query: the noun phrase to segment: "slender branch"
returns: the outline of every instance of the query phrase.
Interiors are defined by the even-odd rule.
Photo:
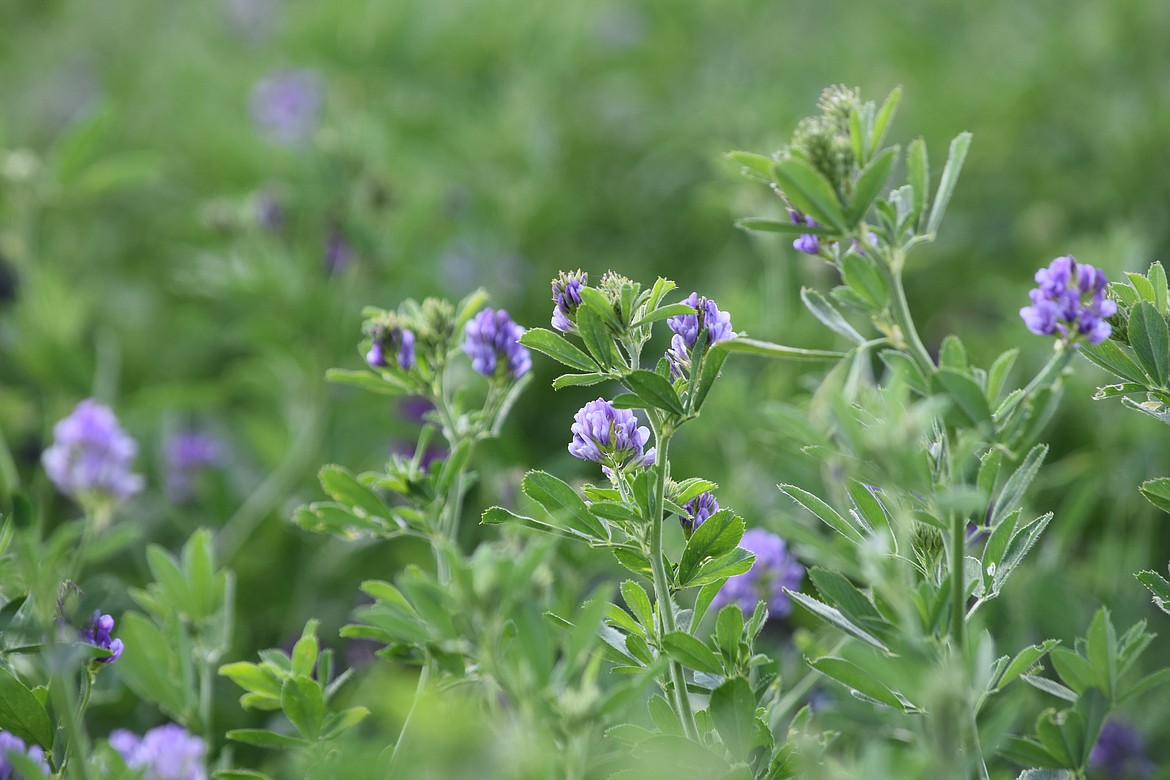
[[[933,360],[922,342],[912,317],[906,297],[900,268],[902,259],[896,256],[890,268],[883,266],[891,292],[890,313],[900,332],[900,336],[907,346],[912,357],[928,377],[937,369]]]
[[[959,513],[951,513],[951,582],[952,622],[951,633],[953,645],[958,653],[963,651],[965,639],[966,609],[965,608],[966,592],[964,568],[964,556],[966,540],[966,517]]]

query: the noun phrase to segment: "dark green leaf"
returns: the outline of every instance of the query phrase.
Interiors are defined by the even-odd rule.
[[[822,236],[832,236],[837,235],[837,231],[827,228],[796,224],[789,220],[778,220],[770,218],[756,217],[738,219],[735,224],[742,229],[760,232],[770,232],[794,235],[812,234]]]
[[[319,736],[325,712],[323,694],[317,683],[305,676],[298,675],[284,682],[281,694],[281,707],[285,714],[304,738],[312,740]]]
[[[227,732],[226,737],[231,740],[266,748],[300,748],[309,744],[306,740],[261,729],[235,729]]]
[[[704,560],[721,556],[735,549],[744,533],[744,522],[729,510],[720,510],[712,515],[696,529],[689,540],[682,554],[678,569],[678,580],[680,587],[688,586]]]
[[[841,205],[831,184],[820,172],[804,161],[793,157],[789,157],[775,164],[775,176],[780,188],[795,208],[824,225],[829,225],[841,233],[847,232],[847,225]]]
[[[1170,512],[1170,478],[1162,477],[1143,482],[1139,489],[1143,496],[1151,503],[1163,511]]]
[[[663,647],[667,654],[679,662],[690,668],[710,674],[719,675],[723,674],[723,668],[719,658],[714,652],[699,640],[688,633],[679,631],[667,634],[663,638]]]
[[[1158,386],[1165,386],[1170,375],[1170,328],[1160,313],[1149,303],[1142,301],[1130,310],[1128,331],[1130,344],[1146,372]]]
[[[831,678],[843,684],[868,698],[899,710],[911,709],[906,702],[885,685],[880,682],[869,672],[842,658],[828,656],[809,661],[809,665]]]
[[[1129,382],[1144,385],[1148,382],[1141,369],[1118,344],[1110,339],[1107,339],[1095,345],[1083,344],[1078,352],[1092,362],[1121,378]]]
[[[1153,570],[1146,570],[1136,573],[1136,577],[1153,595],[1153,603],[1165,612],[1170,613],[1170,582]]]
[[[791,599],[822,619],[873,646],[884,651],[888,652],[888,647],[879,639],[868,631],[854,623],[839,610],[805,594],[795,591],[784,589]]]
[[[549,330],[541,328],[534,328],[526,331],[520,338],[520,344],[540,352],[552,358],[565,365],[587,372],[595,372],[599,369],[596,362],[562,336]]]
[[[845,356],[843,352],[807,349],[791,347],[745,338],[736,338],[718,342],[712,350],[725,350],[799,361],[828,362],[835,361]]]
[[[992,417],[990,408],[982,389],[970,376],[963,372],[950,368],[940,368],[933,376],[936,392],[944,393],[974,426],[991,425]]]
[[[844,518],[825,502],[816,496],[796,486],[784,484],[779,486],[780,490],[797,503],[821,519],[832,528],[850,540],[857,542],[862,541],[864,537],[863,530]]]
[[[657,408],[680,416],[685,412],[682,404],[669,381],[654,372],[645,370],[637,370],[623,376],[622,380],[624,384],[644,401],[647,407]]]
[[[927,234],[933,236],[937,231],[943,217],[964,163],[971,140],[971,133],[964,132],[955,137],[951,143],[948,155],[927,224]]]
[[[604,294],[592,287],[581,287],[580,292],[583,306],[596,315],[615,332],[621,332],[623,325],[614,309],[614,306]],[[579,318],[581,311],[579,307],[578,312]]]
[[[802,287],[800,293],[802,301],[808,310],[825,326],[857,344],[863,343],[864,339],[845,319],[841,313],[819,292],[811,288]]]
[[[868,156],[872,156],[881,145],[888,131],[891,122],[896,114],[903,89],[899,86],[891,91],[878,112],[874,122],[867,152]]]
[[[857,225],[864,217],[869,208],[880,193],[888,178],[892,167],[897,157],[898,151],[895,146],[884,151],[875,158],[871,160],[856,180],[848,215],[848,222],[852,225]]]
[[[626,580],[621,583],[620,589],[624,600],[631,611],[648,633],[655,632],[654,611],[648,596],[642,586],[631,580]]]
[[[6,669],[0,667],[0,728],[9,732],[27,742],[38,744],[47,751],[51,751],[54,737],[54,727],[44,706],[30,690]]]
[[[561,480],[543,471],[531,471],[525,477],[522,484],[523,492],[543,507],[555,521],[592,539],[605,542],[609,540],[608,529],[589,510],[584,502],[571,487]]]
[[[911,188],[912,198],[912,205],[909,215],[910,227],[916,231],[922,230],[922,219],[929,201],[929,171],[928,158],[926,146],[922,138],[916,138],[910,143],[907,160],[907,178]]]
[[[710,713],[716,729],[733,759],[744,760],[753,744],[756,725],[756,698],[748,681],[741,677],[737,676],[726,680],[712,691],[709,705]],[[728,605],[738,613],[738,607]]]

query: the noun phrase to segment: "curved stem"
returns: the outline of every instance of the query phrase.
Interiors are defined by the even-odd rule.
[[[887,269],[887,280],[891,289],[890,312],[900,332],[901,337],[910,354],[928,377],[935,372],[936,367],[929,353],[922,342],[912,317],[906,297],[900,270]]]
[[[662,435],[661,428],[655,423],[656,455],[656,480],[650,519],[650,558],[655,596],[659,614],[660,638],[677,630],[673,602],[663,562],[662,547],[665,483],[670,435]],[[669,663],[669,670],[674,696],[676,710],[688,739],[698,739],[698,733],[688,695],[684,670],[678,662],[672,659]]]
[[[963,652],[966,617],[965,601],[966,595],[964,568],[964,556],[966,540],[966,517],[959,513],[954,513],[951,518],[951,582],[952,622],[951,633],[953,644],[958,652]]]

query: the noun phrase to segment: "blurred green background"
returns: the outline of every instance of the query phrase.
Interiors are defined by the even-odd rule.
[[[308,1],[6,0],[0,10],[0,424],[15,474],[38,488],[57,523],[75,511],[49,490],[37,464],[54,422],[89,394],[110,402],[142,446],[139,464],[153,486],[126,511],[144,538],[174,547],[199,524],[221,529],[220,550],[241,578],[238,658],[294,639],[307,616],[322,617],[326,636],[346,621],[360,576],[388,576],[421,550],[316,540],[288,523],[293,506],[319,496],[314,473],[325,461],[376,469],[416,428],[396,405],[324,383],[327,366],[358,367],[360,308],[429,295],[458,296],[481,284],[524,325],[548,325],[550,279],[559,269],[584,268],[596,279],[608,268],[645,282],[661,274],[716,298],[741,332],[801,347],[835,343],[799,306],[800,285],[831,286],[828,267],[779,241],[740,233],[735,217],[780,213],[774,196],[744,179],[720,156],[729,149],[775,150],[830,82],[859,87],[868,100],[906,89],[890,138],[903,143],[922,134],[937,166],[952,135],[969,129],[975,141],[939,241],[914,255],[907,277],[910,301],[930,348],[953,331],[983,366],[1010,345],[1023,349],[1017,383],[1044,360],[1049,344],[1028,334],[1017,317],[1036,268],[1069,252],[1108,271],[1142,270],[1170,244],[1167,139],[1170,135],[1170,3],[1153,0],[958,4],[927,0],[892,2],[522,2],[518,0]],[[1028,573],[1014,579],[999,614],[1018,644],[1083,630],[1098,603],[1110,604],[1121,626],[1141,616],[1164,625],[1130,572],[1165,565],[1170,549],[1166,520],[1139,498],[1138,482],[1170,471],[1164,432],[1090,394],[1104,375],[1081,360],[1048,435],[1054,446],[1034,502],[1057,516]],[[690,427],[675,448],[678,470],[719,480],[722,500],[759,525],[798,521],[775,482],[818,483],[819,464],[803,455],[784,404],[802,404],[817,368],[733,361],[701,424]],[[468,512],[508,498],[525,467],[585,475],[565,451],[571,414],[596,393],[547,389],[555,369],[538,357],[534,382],[503,438],[480,459],[483,478]],[[166,496],[162,445],[168,434],[190,427],[210,430],[230,445],[230,462],[201,481],[195,500],[177,505]],[[309,86],[303,125],[290,143],[257,118],[265,81],[298,72]],[[1133,714],[1166,737],[1165,709]],[[128,553],[126,579],[142,578],[143,562]],[[225,695],[226,719],[242,717]]]

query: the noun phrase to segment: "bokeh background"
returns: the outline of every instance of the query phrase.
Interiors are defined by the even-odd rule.
[[[430,295],[459,296],[481,285],[523,325],[548,325],[550,279],[559,269],[614,270],[644,281],[661,274],[718,299],[741,332],[800,347],[835,343],[799,305],[799,287],[834,284],[827,267],[776,240],[737,231],[736,217],[779,213],[777,201],[721,157],[731,148],[773,152],[831,82],[857,87],[878,101],[898,84],[906,90],[890,139],[924,137],[936,166],[956,132],[973,131],[973,147],[939,241],[915,254],[906,278],[912,308],[932,349],[947,333],[959,334],[980,366],[1011,345],[1022,348],[1017,383],[1043,362],[1050,345],[1026,332],[1017,316],[1036,268],[1069,252],[1117,276],[1144,268],[1169,247],[1170,4],[1156,0],[938,2],[617,1],[534,3],[517,0],[286,1],[278,0],[5,0],[0,10],[0,488],[33,485],[52,524],[77,513],[50,491],[37,463],[55,422],[88,395],[110,402],[143,448],[138,462],[152,486],[124,512],[141,539],[175,547],[198,525],[219,529],[220,553],[241,579],[236,659],[294,640],[308,616],[321,617],[325,638],[347,621],[361,576],[388,576],[426,552],[406,545],[346,545],[309,536],[288,522],[295,505],[319,497],[315,474],[322,462],[375,469],[418,430],[407,409],[323,382],[328,366],[359,367],[360,308]],[[1035,494],[1036,507],[1057,515],[1028,572],[1014,578],[998,615],[1018,645],[1085,627],[1098,604],[1109,604],[1119,626],[1144,616],[1170,634],[1131,572],[1166,565],[1170,550],[1167,519],[1139,498],[1141,480],[1170,473],[1166,432],[1112,403],[1089,400],[1104,374],[1080,360],[1047,435],[1054,447]],[[791,408],[807,398],[818,368],[732,360],[702,422],[681,436],[676,469],[720,481],[723,500],[754,523],[776,528],[799,520],[775,483],[818,484],[819,464],[803,455]],[[556,370],[537,358],[537,377],[502,438],[487,450],[471,511],[508,498],[526,467],[584,475],[565,451],[572,412],[596,393],[547,388]],[[188,429],[208,432],[224,443],[224,454],[184,497],[167,490],[166,439]],[[1153,741],[1170,735],[1166,706],[1144,701],[1131,715]],[[129,553],[109,592],[146,576],[141,554]],[[110,691],[109,711],[146,723],[156,716]],[[221,723],[243,722],[225,682]]]

